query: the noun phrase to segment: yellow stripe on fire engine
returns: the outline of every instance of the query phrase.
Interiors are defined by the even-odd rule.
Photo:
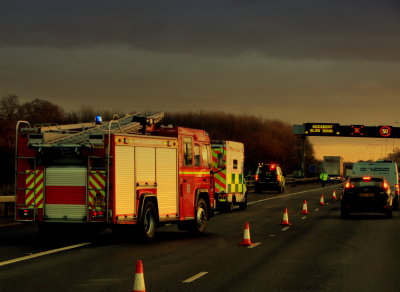
[[[182,175],[195,175],[210,176],[210,172],[208,171],[179,171],[179,174]]]

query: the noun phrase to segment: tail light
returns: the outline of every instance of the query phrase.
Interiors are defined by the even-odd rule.
[[[388,190],[389,186],[387,182],[384,181],[383,184],[383,188],[384,190]]]
[[[363,178],[363,181],[370,181],[371,179],[371,177],[369,176],[363,176],[362,180]]]
[[[278,175],[276,175],[276,179],[279,183],[281,181],[281,177]]]
[[[256,173],[254,178],[256,182],[257,181],[259,180],[259,175],[257,174]]]
[[[354,184],[353,186],[350,182],[346,182],[345,186],[345,190],[346,189],[354,188]]]
[[[399,195],[400,191],[399,190],[399,184],[396,184],[395,187],[395,194],[398,195]]]
[[[275,170],[276,166],[275,164],[271,164],[270,166],[270,170]]]
[[[105,211],[99,210],[93,210],[92,214],[94,218],[105,218]]]
[[[18,216],[21,218],[33,218],[34,214],[34,209],[33,209],[27,208],[29,209],[18,209]]]

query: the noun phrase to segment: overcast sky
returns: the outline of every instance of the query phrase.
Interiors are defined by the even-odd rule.
[[[338,122],[342,124],[387,125],[399,126],[400,94],[400,0],[232,0],[228,1],[152,0],[0,0],[0,95],[15,94],[24,102],[37,98],[48,100],[68,110],[77,110],[83,105],[99,109],[131,111],[164,111],[211,110],[250,114],[300,124],[307,122]]]

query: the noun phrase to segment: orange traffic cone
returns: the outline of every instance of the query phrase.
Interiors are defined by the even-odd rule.
[[[320,206],[324,206],[325,205],[324,200],[324,196],[325,195],[321,194],[320,199],[320,203],[319,204]]]
[[[283,215],[283,219],[281,223],[281,225],[292,225],[289,223],[288,214],[288,209],[286,208],[285,207]]]
[[[145,285],[143,271],[143,265],[142,260],[137,260],[136,265],[135,277],[134,279],[133,292],[145,292]]]
[[[333,200],[336,200],[337,199],[336,192],[337,191],[333,190],[332,197]]]
[[[250,236],[250,232],[249,223],[247,222],[245,222],[244,227],[244,234],[243,239],[241,243],[239,243],[239,245],[248,246],[254,245],[253,244],[251,241]]]
[[[302,208],[301,214],[305,214],[305,215],[309,214],[307,206],[307,202],[308,201],[304,200],[303,205],[303,210]]]

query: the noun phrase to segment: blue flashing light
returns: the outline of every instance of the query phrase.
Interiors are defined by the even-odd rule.
[[[100,125],[98,124],[102,124],[102,117],[99,115],[98,114],[95,118],[95,124]]]

